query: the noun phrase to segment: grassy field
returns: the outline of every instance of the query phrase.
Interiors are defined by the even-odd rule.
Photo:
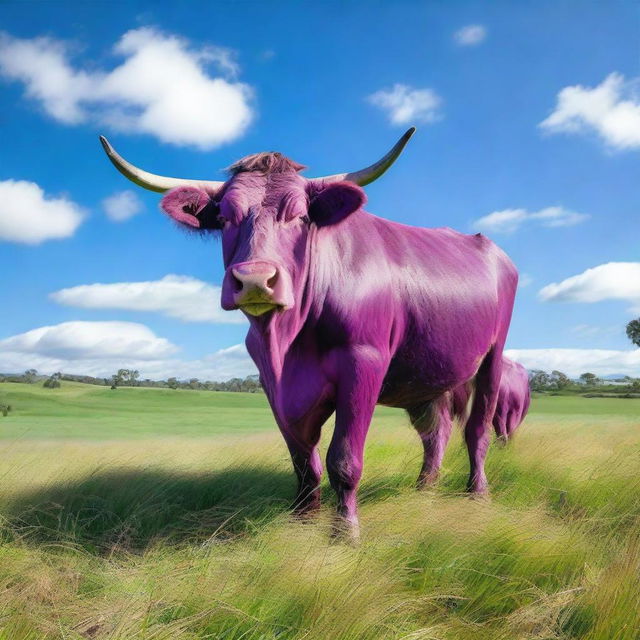
[[[472,500],[463,495],[468,462],[458,433],[451,442],[438,489],[417,494],[412,487],[419,468],[420,445],[402,412],[382,408],[376,414],[368,442],[361,496],[362,543],[356,548],[328,540],[333,497],[325,485],[325,510],[315,522],[296,522],[286,512],[295,487],[287,453],[262,395],[143,389],[111,389],[66,383],[59,389],[5,383],[0,385],[0,403],[10,403],[14,410],[0,424],[0,640],[66,639],[155,640],[183,639],[274,640],[386,639],[424,640],[567,639],[636,640],[640,635],[640,400],[552,397],[534,398],[531,413],[511,446],[491,449],[486,470],[492,487],[492,500]],[[321,444],[326,448],[331,430],[329,424]]]

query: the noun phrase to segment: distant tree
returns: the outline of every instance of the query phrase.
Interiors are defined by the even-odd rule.
[[[178,380],[174,377],[170,377],[167,381],[167,386],[171,389],[178,389]]]
[[[586,372],[580,375],[580,381],[587,386],[594,386],[599,383],[599,378],[593,373]]]
[[[26,370],[23,376],[25,382],[29,384],[31,384],[34,382],[37,375],[37,370],[33,369],[30,369]]]
[[[544,371],[540,370],[531,370],[529,378],[530,387],[532,391],[541,391],[548,390],[550,386],[551,380],[549,374]]]
[[[128,381],[131,386],[136,386],[137,384],[137,378],[138,380],[140,374],[138,370],[129,370],[128,377]]]
[[[43,382],[43,387],[48,388],[58,388],[62,385],[60,381],[62,374],[59,372],[53,374]]]
[[[571,380],[567,375],[560,371],[554,370],[551,374],[551,383],[556,389],[561,390],[566,388],[571,385]]]
[[[111,389],[113,390],[117,389],[118,386],[122,386],[129,373],[127,369],[119,369],[116,374],[113,374],[111,380]]]
[[[638,318],[629,322],[626,327],[626,332],[627,336],[631,341],[636,346],[640,347],[640,318]]]

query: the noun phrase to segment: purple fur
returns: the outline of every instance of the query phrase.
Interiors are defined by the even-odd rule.
[[[450,430],[449,392],[472,380],[476,392],[464,433],[471,466],[469,490],[486,492],[484,461],[489,440],[489,426],[495,411],[503,365],[502,354],[517,284],[517,271],[504,253],[481,234],[465,235],[449,229],[416,228],[382,219],[363,211],[364,193],[355,184],[339,185],[307,180],[297,173],[299,166],[280,156],[277,162],[260,153],[238,163],[219,194],[210,194],[222,217],[222,247],[226,272],[222,287],[223,308],[243,307],[251,321],[246,343],[291,455],[298,480],[297,509],[304,512],[318,506],[322,465],[316,448],[322,425],[335,410],[336,425],[326,458],[330,481],[338,496],[338,512],[343,525],[357,530],[356,490],[361,476],[365,440],[376,403],[407,409],[422,439],[425,455],[421,477],[428,483],[437,472]],[[183,212],[170,204],[175,190],[166,195],[162,204],[170,215],[179,220]]]
[[[503,365],[496,407],[492,422],[496,435],[501,441],[506,442],[512,438],[514,433],[526,417],[530,403],[530,390],[527,370],[520,364],[503,356]],[[454,389],[451,393],[451,411],[462,425],[467,421],[467,407],[473,391],[473,385],[468,383]]]
[[[503,361],[503,370],[496,410],[493,420],[493,425],[497,436],[505,442],[513,437],[515,431],[523,421],[527,414],[530,403],[530,391],[528,373],[523,366],[505,357]]]

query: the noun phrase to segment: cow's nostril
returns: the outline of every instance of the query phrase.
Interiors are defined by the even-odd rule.
[[[273,289],[277,281],[278,277],[277,271],[273,276],[268,279],[266,283],[269,288]]]

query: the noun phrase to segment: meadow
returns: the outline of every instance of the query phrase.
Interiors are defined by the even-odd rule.
[[[420,443],[402,412],[379,407],[371,427],[361,490],[362,543],[356,547],[329,540],[334,498],[325,480],[323,511],[315,522],[294,520],[287,511],[295,487],[290,462],[263,395],[160,389],[122,388],[116,390],[66,382],[59,390],[12,383],[0,384],[0,402],[12,404],[12,412],[0,421],[0,639],[5,640],[75,639],[144,640],[288,640],[375,639],[434,640],[567,639],[636,640],[640,635],[640,399],[538,397],[513,443],[503,448],[492,445],[487,466],[491,499],[470,499],[463,493],[468,464],[459,433],[455,433],[446,456],[440,486],[422,493],[412,489],[420,464]],[[325,450],[332,430],[328,423],[321,443]]]

